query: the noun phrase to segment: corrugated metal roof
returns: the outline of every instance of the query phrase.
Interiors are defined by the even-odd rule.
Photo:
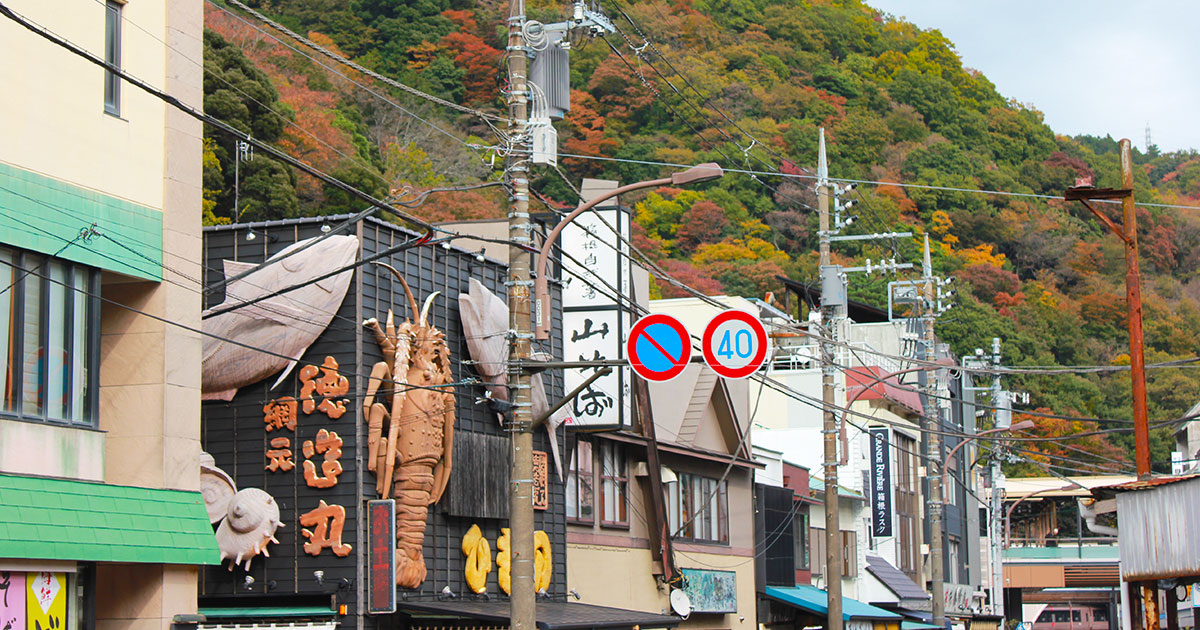
[[[1157,477],[1147,480],[1139,480],[1108,486],[1104,486],[1103,489],[1110,490],[1117,492],[1136,491],[1160,487],[1194,479],[1200,478],[1200,475],[1186,475],[1184,476],[1169,476]]]

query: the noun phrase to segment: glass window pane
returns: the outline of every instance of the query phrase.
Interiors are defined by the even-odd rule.
[[[18,273],[14,268],[14,255],[10,250],[0,249],[0,288],[8,288],[0,296],[0,321],[3,325],[0,335],[0,390],[0,410],[12,411],[15,404],[16,393],[17,359],[14,352],[15,336],[19,329],[17,313],[13,311],[16,289],[13,285]]]
[[[23,325],[23,347],[22,414],[41,416],[43,412],[42,398],[45,393],[45,349],[42,345],[42,321],[41,314],[42,290],[42,279],[31,272],[22,282],[24,286]],[[24,262],[25,268],[39,273],[43,259],[39,256],[26,255]]]
[[[91,300],[88,295],[89,283],[91,273],[85,269],[76,267],[73,282],[76,289],[70,292],[68,299],[73,300],[71,332],[73,337],[72,348],[71,381],[71,419],[76,422],[91,423],[90,410],[87,404],[91,393],[90,382],[91,374],[88,368],[91,357],[89,351]]]
[[[579,473],[577,465],[577,449],[571,453],[566,484],[566,514],[568,518],[578,518],[578,491]]]
[[[50,281],[47,289],[49,293],[47,323],[48,330],[47,371],[47,413],[50,418],[63,419],[66,411],[67,389],[67,373],[68,365],[66,341],[70,326],[67,316],[69,309],[66,284],[67,280],[67,266],[56,260],[49,263],[48,270]]]
[[[106,5],[105,44],[105,61],[119,67],[121,63],[120,49],[121,45],[120,29],[121,23],[121,5],[110,0]],[[105,111],[118,116],[120,112],[120,100],[119,96],[120,80],[117,75],[105,70]]]
[[[592,443],[581,440],[578,444],[579,468],[579,517],[585,520],[592,521],[594,517],[593,476],[594,469]]]

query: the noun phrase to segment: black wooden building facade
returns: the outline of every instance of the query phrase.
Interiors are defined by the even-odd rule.
[[[230,402],[205,401],[202,411],[202,446],[240,488],[260,488],[276,498],[284,526],[275,534],[280,543],[269,545],[270,558],[255,557],[249,571],[226,565],[206,568],[201,573],[200,609],[238,622],[268,610],[338,609],[345,604],[346,614],[334,616],[340,627],[405,627],[405,605],[446,600],[445,587],[460,601],[475,600],[464,578],[463,534],[476,523],[490,544],[494,564],[497,540],[507,523],[507,498],[492,495],[506,491],[508,475],[507,438],[494,411],[476,401],[484,392],[477,383],[454,386],[456,405],[454,469],[441,503],[431,506],[423,545],[428,577],[418,589],[397,589],[398,614],[368,615],[366,593],[369,571],[365,512],[367,500],[375,499],[375,474],[367,470],[367,429],[361,408],[372,366],[383,358],[373,334],[360,324],[371,316],[383,321],[390,307],[399,321],[412,316],[402,287],[387,270],[370,263],[355,269],[347,294],[332,322],[307,351],[292,373],[277,387],[270,389],[278,374],[242,388]],[[467,291],[469,279],[474,277],[503,299],[508,267],[465,250],[436,244],[408,248],[381,259],[403,274],[420,304],[433,291],[441,291],[430,311],[430,322],[446,334],[456,384],[478,376],[471,366],[458,308],[459,293]],[[261,224],[206,228],[204,235],[204,286],[223,280],[223,259],[257,263],[297,241],[322,236],[323,219],[299,219]],[[300,397],[299,369],[305,365],[318,365],[331,356],[350,381],[346,414],[335,420],[320,412],[299,414],[295,432],[265,432],[264,405],[283,396]],[[536,524],[551,540],[553,571],[547,598],[563,602],[567,595],[564,489],[550,460],[548,476],[548,508],[536,512]],[[346,508],[342,542],[353,546],[350,554],[340,558],[325,548],[316,557],[305,552],[300,517],[323,502]],[[324,429],[342,438],[342,474],[330,488],[310,488],[303,477],[301,444]],[[349,229],[359,240],[358,261],[419,236],[392,224],[368,218]],[[290,436],[295,468],[289,471],[266,470],[272,438]],[[489,601],[505,600],[494,566],[487,582]],[[561,375],[546,373],[549,400],[562,397]],[[540,429],[535,436],[535,449],[550,453],[548,434]],[[206,308],[223,302],[222,290],[207,297]],[[560,340],[541,348],[561,358]],[[555,327],[562,321],[556,294]],[[250,229],[256,234],[253,240],[245,239]]]

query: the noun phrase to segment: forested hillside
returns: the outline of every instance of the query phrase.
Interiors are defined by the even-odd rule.
[[[617,33],[572,42],[572,109],[557,126],[563,155],[560,171],[538,167],[532,188],[549,203],[574,205],[573,187],[584,176],[635,182],[675,170],[655,163],[688,164],[710,161],[744,171],[691,190],[660,189],[636,198],[637,244],[675,277],[702,291],[762,297],[780,273],[805,282],[816,279],[816,199],[812,188],[819,128],[826,129],[831,177],[869,181],[844,195],[858,219],[846,234],[909,230],[932,237],[934,269],[959,283],[957,306],[940,319],[938,333],[962,354],[1001,336],[1008,365],[1112,366],[1128,364],[1121,243],[1080,205],[1055,200],[1079,178],[1093,178],[1097,186],[1120,187],[1117,142],[1110,138],[1056,136],[1033,105],[1006,100],[982,74],[962,66],[951,41],[878,12],[858,0],[680,0],[676,2],[611,0],[598,7],[616,24]],[[357,73],[280,34],[237,8],[217,3],[207,9],[205,109],[376,196],[499,179],[503,147],[488,119],[415,97]],[[503,3],[492,0],[258,0],[249,4],[327,49],[392,79],[485,114],[502,114]],[[1194,152],[1163,154],[1135,151],[1137,197],[1139,208],[1148,364],[1200,355],[1200,285],[1195,272],[1200,255],[1200,214],[1163,205],[1200,205],[1200,157]],[[232,139],[214,135],[207,144],[205,179],[208,222],[346,213],[361,205],[307,176],[257,157],[234,168]],[[1017,376],[1007,385],[1030,392],[1029,409],[1094,420],[1036,419],[1040,435],[1057,436],[1130,426],[1128,372]],[[1132,470],[1132,434],[1109,433],[1029,446],[1038,461],[1064,472]],[[1200,375],[1186,366],[1151,370],[1148,377],[1152,423],[1178,418],[1200,399]],[[434,196],[415,212],[431,220],[503,216],[503,193],[471,191]],[[837,262],[858,265],[866,258],[920,262],[919,238],[835,246]],[[853,276],[850,291],[855,298],[883,305],[887,276]],[[562,21],[570,6],[539,0],[528,5],[530,16],[544,22]],[[1153,431],[1155,469],[1169,470],[1169,426]],[[1014,473],[1045,474],[1043,467],[1015,464]],[[680,291],[659,282],[655,295],[676,296]],[[1105,206],[1119,222],[1120,206]]]

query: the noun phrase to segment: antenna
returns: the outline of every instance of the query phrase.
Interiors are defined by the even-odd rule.
[[[1147,121],[1145,129],[1145,148],[1147,153],[1149,153],[1151,149],[1152,144],[1151,128],[1149,122]]]

